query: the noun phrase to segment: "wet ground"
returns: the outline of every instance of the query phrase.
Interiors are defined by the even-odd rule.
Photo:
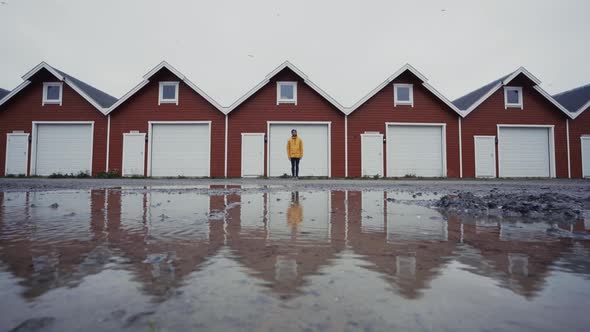
[[[579,219],[566,222],[539,217],[525,220],[450,214],[431,208],[440,197],[458,189],[450,185],[437,187],[424,182],[410,188],[402,186],[346,182],[324,186],[302,181],[292,185],[274,182],[262,187],[254,183],[212,184],[162,183],[154,187],[84,185],[66,190],[60,185],[69,181],[39,182],[57,184],[28,190],[16,180],[1,180],[0,203],[0,331],[190,331],[194,330],[317,331],[556,331],[586,331],[590,322],[590,217],[586,210]],[[508,183],[506,191],[563,191],[582,198],[590,195],[586,182],[552,182]],[[496,182],[472,186],[504,187]]]

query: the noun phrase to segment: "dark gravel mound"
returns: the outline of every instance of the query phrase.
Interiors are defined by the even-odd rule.
[[[543,193],[539,194],[517,193],[497,193],[493,192],[482,197],[476,196],[470,192],[462,192],[457,194],[450,194],[442,197],[434,205],[442,211],[448,213],[453,213],[462,215],[481,216],[488,216],[512,218],[549,219],[559,221],[572,221],[579,220],[582,216],[584,208],[590,206],[590,196],[583,198],[572,197],[566,194],[558,193]]]

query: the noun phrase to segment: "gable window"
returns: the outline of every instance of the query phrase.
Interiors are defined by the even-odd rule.
[[[63,83],[61,82],[44,82],[43,85],[43,92],[42,105],[51,104],[57,104],[62,105],[62,101]]]
[[[159,82],[159,104],[172,103],[178,105],[178,94],[179,82],[173,82]]]
[[[522,87],[504,87],[505,104],[505,108],[518,108],[523,109],[523,104]]]
[[[394,106],[401,105],[408,105],[413,107],[413,84],[394,84]]]
[[[277,82],[277,105],[282,103],[286,103],[297,104],[297,82]]]

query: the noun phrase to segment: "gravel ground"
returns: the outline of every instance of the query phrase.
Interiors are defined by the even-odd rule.
[[[402,179],[398,180],[382,179],[378,180],[344,179],[283,179],[279,178],[269,179],[182,179],[175,178],[145,179],[122,178],[118,179],[82,179],[70,178],[60,179],[38,178],[0,178],[0,191],[48,190],[88,189],[126,187],[135,188],[151,187],[150,189],[179,187],[188,188],[201,188],[205,186],[231,185],[248,187],[261,186],[283,187],[288,190],[295,188],[326,190],[349,189],[366,190],[377,189],[447,193],[462,191],[470,191],[476,195],[485,193],[494,188],[506,193],[527,191],[538,192],[561,192],[573,195],[586,195],[590,193],[590,180],[564,180],[560,179],[544,180],[514,180],[510,179],[496,180],[472,180],[422,179],[410,180]]]
[[[502,193],[524,193],[539,194],[548,192],[555,193],[562,193],[574,197],[586,198],[590,193],[590,182],[586,180],[564,180],[560,179],[544,180],[513,180],[509,179],[497,180],[421,180],[396,180],[382,179],[378,180],[320,179],[181,179],[174,178],[170,179],[62,179],[33,178],[0,178],[0,191],[33,191],[111,188],[123,187],[131,189],[187,189],[203,190],[210,191],[204,187],[215,186],[218,191],[220,186],[240,186],[245,190],[275,190],[279,191],[290,190],[379,190],[411,192],[437,193],[442,195],[463,192],[470,192],[476,195],[487,195],[491,190]],[[235,187],[231,190],[241,190]]]

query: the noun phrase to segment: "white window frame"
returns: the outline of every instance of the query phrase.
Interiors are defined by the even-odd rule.
[[[297,105],[297,82],[295,81],[277,81],[277,105],[282,104],[292,104]],[[283,85],[288,86],[286,85],[291,85],[293,88],[293,99],[281,99],[281,86],[284,86]]]
[[[63,82],[45,82],[43,83],[42,106],[43,106],[47,104],[58,104],[62,107],[63,91]],[[60,88],[59,100],[51,100],[47,99],[47,88],[51,86],[56,86]]]
[[[177,81],[163,81],[159,82],[159,92],[158,105],[165,104],[174,104],[178,105],[179,95],[179,82]],[[163,96],[163,90],[164,86],[168,86],[170,85],[174,85],[176,90],[175,91],[175,98],[173,99],[164,99]]]
[[[414,106],[413,99],[413,84],[404,84],[398,83],[400,84],[394,84],[394,107],[400,105],[404,105],[413,107]],[[407,101],[402,100],[398,100],[397,91],[398,87],[404,87],[409,88],[409,100]]]
[[[504,86],[504,91],[505,109],[510,108],[518,108],[523,109],[523,100],[522,87]],[[509,103],[508,100],[508,96],[507,92],[510,91],[517,91],[519,96],[519,102],[517,103]]]

